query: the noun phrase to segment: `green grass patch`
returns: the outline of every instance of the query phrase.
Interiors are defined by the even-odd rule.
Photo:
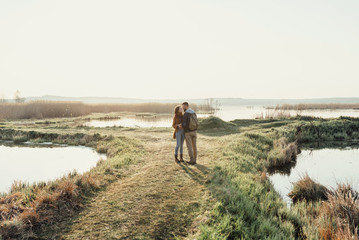
[[[218,165],[214,170],[213,177],[208,186],[210,190],[215,197],[217,202],[212,212],[212,217],[208,224],[202,226],[200,239],[294,239],[301,236],[302,232],[301,227],[302,224],[299,216],[289,211],[279,195],[274,191],[272,186],[269,181],[261,177],[261,172],[265,170],[267,163],[267,154],[273,147],[273,135],[256,132],[237,135],[223,148],[223,156],[220,160]]]
[[[318,200],[322,199],[322,189],[314,184],[304,184],[307,188],[295,187],[292,193],[296,192],[300,201],[306,198],[299,196],[303,189],[309,194],[312,201],[308,202],[298,201],[290,210],[274,190],[272,185],[266,177],[265,173],[268,167],[273,166],[284,165],[293,161],[298,151],[294,144],[302,144],[317,141],[348,140],[354,141],[358,140],[359,120],[343,118],[326,120],[317,118],[304,118],[299,117],[282,120],[271,119],[267,120],[236,120],[231,122],[242,128],[244,133],[226,136],[223,145],[222,156],[219,160],[208,187],[217,202],[212,210],[210,220],[202,225],[200,239],[318,239],[319,234],[316,223],[320,204]]]

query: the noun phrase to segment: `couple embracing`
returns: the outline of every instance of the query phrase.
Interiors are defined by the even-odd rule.
[[[174,139],[176,139],[175,156],[175,160],[177,163],[184,162],[183,155],[183,145],[185,139],[186,145],[189,153],[190,161],[186,162],[193,165],[196,164],[197,158],[197,134],[198,122],[196,113],[190,108],[188,102],[184,102],[183,104],[175,107],[175,114],[173,119],[173,123],[172,125],[175,130],[173,136]],[[180,158],[178,158],[178,149],[180,152]]]

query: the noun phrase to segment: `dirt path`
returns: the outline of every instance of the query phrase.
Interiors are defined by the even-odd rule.
[[[209,176],[216,150],[215,144],[212,138],[200,136],[198,164],[194,166],[175,163],[173,159],[174,142],[164,138],[158,138],[154,141],[146,141],[146,153],[143,160],[143,164],[129,168],[127,175],[110,185],[106,190],[95,197],[92,201],[67,228],[56,235],[63,239],[172,239],[176,236],[182,238],[196,230],[196,222],[200,221],[200,216],[209,199],[205,183]]]

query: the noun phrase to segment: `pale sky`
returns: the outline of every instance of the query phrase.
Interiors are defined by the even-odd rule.
[[[95,96],[145,98],[196,98],[219,97],[274,98],[359,97],[359,0],[270,0],[216,0],[170,1],[146,0],[110,1],[72,0],[68,1],[0,0],[0,94],[11,99],[18,88],[24,96],[39,96],[47,94],[65,96]]]

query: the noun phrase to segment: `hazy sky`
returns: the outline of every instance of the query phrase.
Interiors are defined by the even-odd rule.
[[[150,0],[110,1],[72,0],[68,1],[2,0],[0,4],[0,93],[11,99],[18,88],[24,96],[35,96],[47,94],[67,96],[95,96],[153,98],[196,98],[219,97],[278,98],[359,97],[359,0],[270,0],[239,0],[165,1]]]

